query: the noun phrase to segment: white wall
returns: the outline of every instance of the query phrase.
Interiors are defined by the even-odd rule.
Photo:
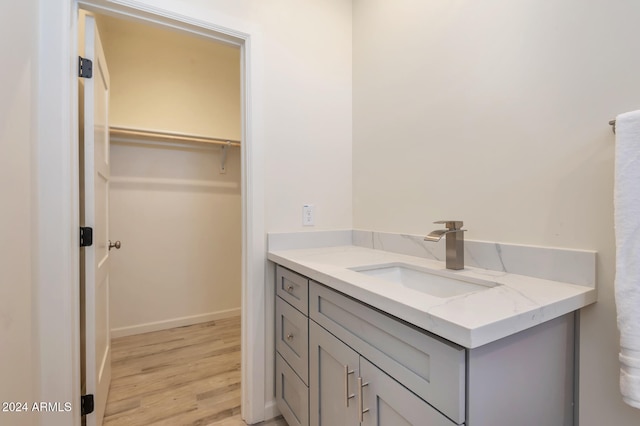
[[[144,3],[206,21],[211,21],[250,33],[251,41],[261,53],[252,70],[260,81],[260,93],[254,92],[259,103],[255,107],[258,114],[253,118],[264,131],[252,136],[264,141],[266,231],[310,230],[302,227],[302,205],[308,203],[315,204],[316,222],[314,229],[350,228],[352,223],[351,198],[351,0],[307,1],[281,0],[270,1],[250,0],[231,1],[225,0],[165,0],[159,1],[143,0]]]
[[[640,37],[640,27],[636,26],[640,3],[597,1],[586,3],[575,0],[556,2],[492,0],[483,2],[354,0],[354,142],[353,146],[354,224],[356,228],[421,234],[436,228],[432,220],[463,219],[470,239],[598,250],[599,303],[584,310],[581,317],[580,424],[584,426],[611,424],[632,426],[640,423],[640,412],[623,404],[618,389],[618,338],[613,297],[614,251],[612,200],[614,136],[607,122],[617,114],[640,107],[640,58],[635,53],[634,41]]]
[[[351,0],[300,1],[281,0],[277,1],[243,1],[259,23],[266,44],[264,69],[265,87],[265,162],[266,232],[308,230],[302,227],[302,204],[309,203],[315,205],[315,229],[349,229],[352,224],[351,154],[352,122],[352,95]]]
[[[0,193],[2,197],[0,204],[0,402],[21,401],[31,404],[35,399],[38,374],[36,353],[37,349],[32,288],[32,223],[33,194],[32,167],[34,155],[35,107],[34,98],[36,91],[37,67],[36,49],[38,1],[31,0],[20,3],[20,8],[9,2],[0,2],[0,53],[2,60],[0,71]],[[30,413],[9,413],[0,411],[0,424],[29,425],[35,420]]]
[[[111,152],[110,223],[111,240],[122,240],[122,249],[112,252],[110,313],[113,336],[120,336],[189,324],[239,314],[241,302],[241,233],[240,148],[229,148],[225,174],[220,173],[221,147],[217,145],[189,144],[140,143],[112,140]],[[240,50],[236,47],[146,25],[102,16],[98,21],[111,78],[110,125],[176,132],[240,140]]]
[[[106,59],[112,75],[112,89],[110,93],[110,119],[112,125],[148,129],[163,130],[239,140],[241,136],[240,107],[240,51],[238,47],[214,42],[208,39],[127,20],[100,15],[97,21],[103,41]]]
[[[219,150],[212,147],[174,147],[112,143],[112,177],[115,181],[110,188],[110,234],[113,240],[122,240],[122,249],[112,251],[111,302],[111,326],[115,336],[132,334],[210,320],[240,313],[241,273],[241,213],[239,151],[233,148],[229,156],[226,174],[219,174]],[[141,184],[136,178],[145,179]]]

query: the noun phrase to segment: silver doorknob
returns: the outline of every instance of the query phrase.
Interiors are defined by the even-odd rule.
[[[121,242],[119,241],[114,242],[116,243],[112,243],[110,239],[109,241],[109,245],[108,247],[110,251],[113,248],[120,249],[121,247]]]

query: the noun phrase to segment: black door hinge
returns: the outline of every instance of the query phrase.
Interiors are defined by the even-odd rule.
[[[90,227],[80,227],[80,247],[88,247],[92,245],[93,243],[93,229]]]
[[[88,59],[81,57],[79,57],[79,71],[78,76],[84,78],[92,78],[92,61]]]
[[[85,395],[81,396],[81,414],[82,416],[87,415],[93,412],[94,410],[94,395],[92,394],[87,394],[89,395]]]

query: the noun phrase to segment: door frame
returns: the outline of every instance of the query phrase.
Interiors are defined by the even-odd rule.
[[[34,183],[37,192],[34,197],[33,238],[36,261],[32,272],[34,276],[39,368],[38,393],[42,401],[72,402],[73,411],[45,419],[49,425],[79,425],[80,376],[79,289],[79,198],[77,52],[78,41],[77,16],[79,8],[147,22],[239,46],[241,50],[242,142],[241,160],[242,228],[242,395],[242,417],[249,423],[254,423],[277,414],[266,391],[265,338],[265,290],[266,256],[263,145],[259,104],[262,93],[259,74],[251,71],[262,67],[255,24],[216,14],[215,21],[195,18],[196,12],[184,7],[192,16],[133,0],[50,0],[40,2],[39,23],[38,83],[36,92],[38,117]]]

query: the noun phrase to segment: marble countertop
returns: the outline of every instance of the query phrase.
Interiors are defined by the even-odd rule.
[[[421,328],[467,348],[478,347],[579,309],[596,301],[596,289],[591,287],[472,267],[459,271],[447,270],[441,261],[350,245],[318,248],[274,250],[268,252],[268,259],[274,262]],[[478,291],[446,298],[439,298],[411,288],[395,285],[376,277],[371,277],[349,269],[387,263],[401,263],[434,270],[439,274],[489,281],[498,285]]]

